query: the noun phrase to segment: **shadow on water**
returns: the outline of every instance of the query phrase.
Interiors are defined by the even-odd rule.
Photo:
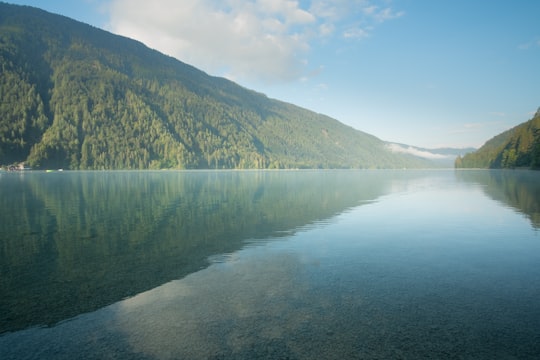
[[[525,215],[531,222],[532,226],[536,229],[540,229],[540,172],[527,170],[466,170],[462,171],[456,171],[456,177],[460,180],[480,185],[487,196]]]
[[[207,266],[209,257],[230,253],[242,248],[247,240],[279,237],[307,224],[331,218],[347,209],[375,199],[384,194],[392,185],[386,172],[343,171],[337,177],[335,172],[202,172],[85,172],[0,174],[0,183],[0,333],[38,325],[50,325],[79,314],[92,311],[147,290],[174,279],[178,279]]]

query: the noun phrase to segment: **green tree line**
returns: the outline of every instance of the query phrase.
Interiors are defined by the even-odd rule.
[[[540,108],[532,119],[498,135],[488,141],[479,149],[462,157],[458,157],[455,164],[457,168],[491,168],[495,169],[516,168],[523,168],[540,169]]]

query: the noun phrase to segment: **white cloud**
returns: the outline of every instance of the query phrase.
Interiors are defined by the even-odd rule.
[[[363,7],[363,12],[368,15],[372,15],[376,13],[377,9],[377,6],[371,5],[372,6],[368,6],[364,8]]]
[[[369,37],[369,33],[368,29],[363,29],[358,27],[354,28],[355,27],[347,29],[343,33],[343,37],[346,38],[352,38],[359,39]]]
[[[403,11],[398,12],[394,12],[391,8],[386,8],[379,11],[375,11],[373,14],[374,19],[375,19],[380,22],[397,18],[401,17],[405,14],[404,13]]]
[[[320,64],[311,65],[308,59],[313,40],[341,36],[350,39],[361,39],[369,36],[375,24],[403,15],[388,7],[380,8],[377,3],[387,3],[387,0],[314,0],[303,2],[292,0],[134,0],[111,0],[108,9],[111,20],[107,28],[113,32],[139,40],[151,47],[202,69],[214,75],[226,75],[235,80],[244,79],[269,82],[280,82],[300,79]]]
[[[319,34],[323,37],[329,36],[334,33],[335,29],[335,27],[333,24],[329,23],[324,23],[319,26]]]

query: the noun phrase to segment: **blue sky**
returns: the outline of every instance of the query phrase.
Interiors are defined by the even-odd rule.
[[[383,140],[430,148],[480,146],[492,137],[531,118],[540,105],[540,1],[532,0],[187,0],[7,0],[12,3],[35,6],[141,41],[149,46],[197,67],[212,75],[226,77],[244,86],[277,98],[330,116],[355,128],[377,136]]]

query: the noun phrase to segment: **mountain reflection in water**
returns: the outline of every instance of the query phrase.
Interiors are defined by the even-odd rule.
[[[0,338],[1,359],[38,358],[42,359],[101,358],[156,359],[196,359],[473,358],[477,359],[510,358],[534,359],[540,352],[540,243],[531,221],[535,216],[535,179],[539,179],[540,173],[448,171],[302,171],[290,172],[74,173],[73,191],[86,181],[85,176],[97,176],[86,185],[100,190],[80,191],[75,203],[84,200],[84,208],[62,198],[62,211],[51,201],[65,192],[36,191],[50,180],[9,179],[33,189],[43,203],[42,211],[56,214],[54,221],[42,214],[28,223],[46,223],[53,232],[42,239],[54,241],[51,247],[68,246],[68,235],[59,232],[79,229],[100,246],[92,252],[87,240],[74,231],[71,241],[84,244],[69,263],[59,250],[51,260],[57,270],[42,277],[25,268],[17,275],[16,256],[11,261],[12,269],[2,263],[2,274],[11,272],[12,283],[2,280],[2,290],[13,290],[13,298],[39,289],[30,279],[61,292],[90,286],[96,306],[52,327],[37,327],[4,333]],[[93,203],[92,197],[79,195],[104,192],[111,199],[112,209]],[[71,271],[77,274],[78,287],[68,282],[55,285],[52,274],[66,275]],[[116,240],[108,239],[90,225],[96,217],[102,219]],[[114,287],[136,290],[121,301],[101,292],[120,294]],[[81,289],[75,299],[64,303],[75,309],[82,301]],[[58,300],[58,295],[35,293],[51,303]],[[58,179],[61,183],[48,189],[69,188],[70,181]],[[101,184],[100,175],[119,179]],[[15,276],[25,280],[19,287],[29,289],[17,290]],[[82,269],[69,269],[80,262]],[[68,208],[80,209],[76,216]]]
[[[149,172],[83,172],[2,174],[0,178],[0,272],[0,290],[5,296],[0,297],[0,333],[37,325],[50,325],[81,313],[88,312],[186,275],[207,266],[209,256],[233,252],[241,248],[246,240],[283,236],[298,227],[329,218],[365,200],[375,199],[386,191],[385,172],[341,172],[336,173],[303,171],[276,172],[238,171]]]

